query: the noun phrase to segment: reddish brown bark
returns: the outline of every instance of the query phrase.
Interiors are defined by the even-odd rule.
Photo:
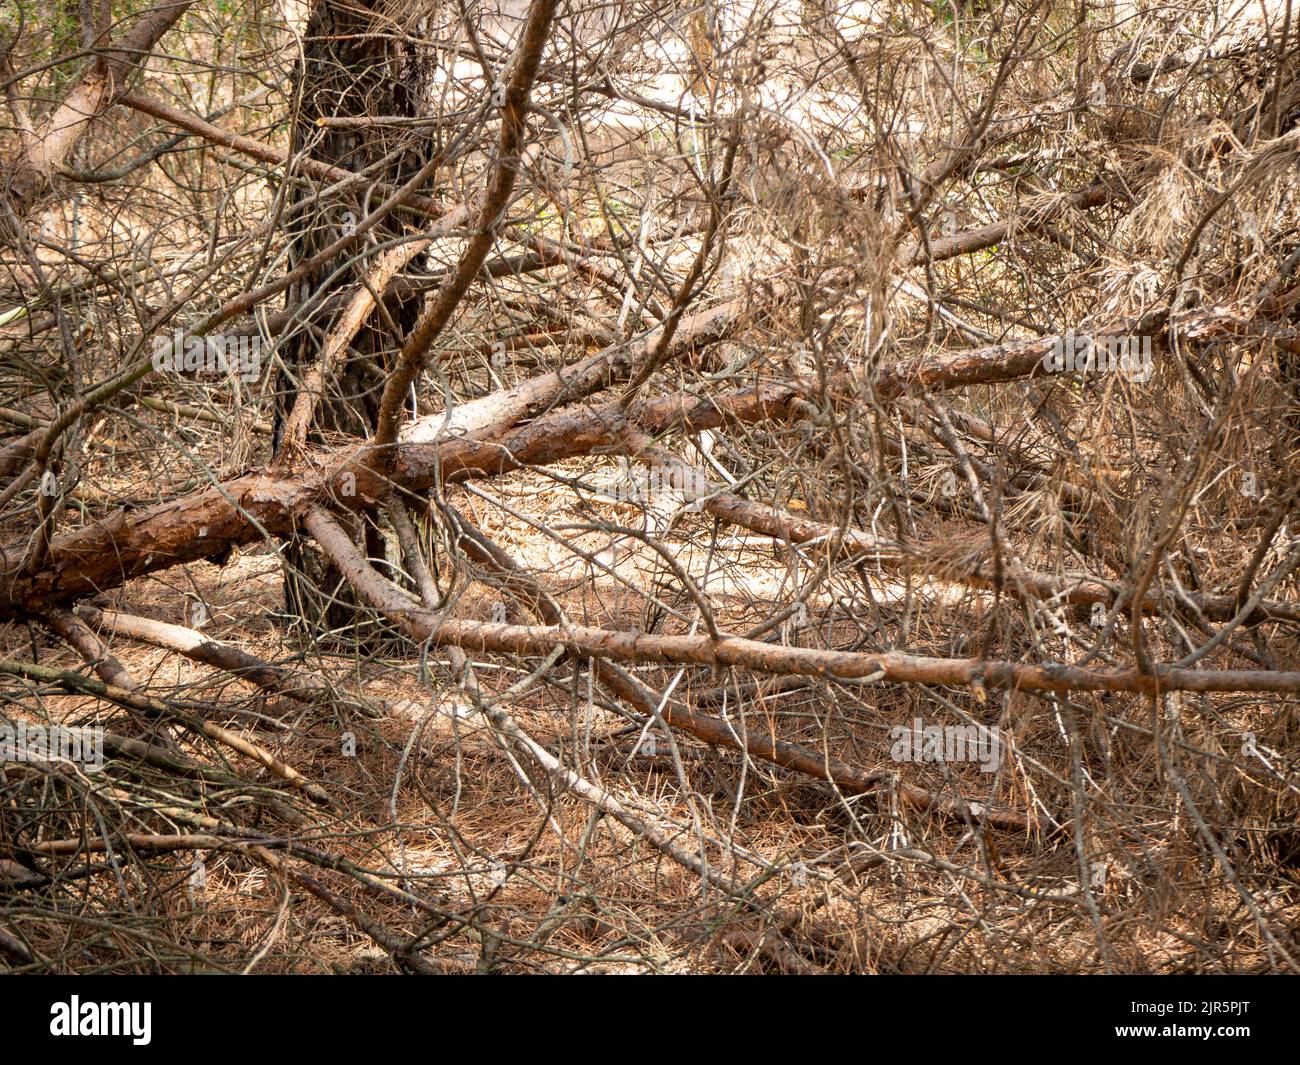
[[[377,505],[381,485],[363,461],[369,449],[318,454],[280,473],[256,472],[138,511],[118,511],[88,527],[54,536],[45,566],[27,577],[18,574],[27,545],[21,542],[0,549],[0,613],[37,612],[52,604],[111,589],[134,577],[197,559],[224,557],[231,548],[294,531],[297,515],[326,498],[357,509]],[[549,462],[613,445],[625,420],[653,434],[676,427],[694,430],[716,427],[726,418],[750,421],[791,417],[795,387],[738,390],[709,400],[675,397],[643,403],[626,413],[612,403],[580,410],[566,409],[492,440],[454,439],[435,444],[400,445],[392,480],[412,492],[428,489],[440,480],[492,476],[532,463]]]
[[[373,508],[385,494],[384,484],[369,467],[373,449],[362,448],[313,454],[299,464],[275,473],[259,471],[138,511],[119,511],[86,528],[54,536],[45,566],[26,577],[17,573],[27,546],[21,542],[0,547],[0,613],[37,612],[43,607],[116,587],[137,576],[188,561],[224,556],[230,548],[293,532],[297,516],[326,498],[351,508]],[[562,408],[531,423],[487,439],[459,437],[438,442],[398,445],[391,477],[396,485],[418,493],[442,481],[491,476],[576,455],[624,448],[628,433],[658,436],[670,431],[697,432],[735,422],[786,421],[796,418],[815,382],[793,380],[782,383],[739,389],[708,397],[674,396],[644,401],[625,408],[616,401],[579,408]],[[1055,338],[953,353],[923,354],[886,367],[874,382],[878,394],[895,394],[910,388],[934,390],[1011,380],[1042,373],[1041,360]],[[1200,336],[1250,330],[1250,323],[1218,311],[1197,311],[1179,317],[1174,326],[1184,334]],[[839,379],[833,403],[851,404],[856,385],[852,379]],[[519,402],[501,403],[518,411]]]

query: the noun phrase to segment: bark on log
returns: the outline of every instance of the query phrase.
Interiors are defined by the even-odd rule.
[[[0,548],[0,614],[36,613],[52,604],[109,590],[137,576],[190,561],[227,557],[231,548],[294,532],[297,516],[327,498],[354,509],[373,509],[383,496],[383,485],[363,463],[370,450],[364,446],[340,452],[317,453],[286,471],[251,473],[139,511],[118,511],[88,527],[57,535],[43,569],[26,577],[18,573],[27,547],[22,541]],[[392,482],[417,493],[443,480],[499,475],[530,463],[550,462],[612,445],[625,421],[651,434],[681,427],[691,432],[719,426],[727,418],[749,421],[792,418],[798,389],[787,385],[739,390],[709,399],[674,397],[642,403],[628,412],[613,404],[579,410],[563,409],[526,427],[492,440],[453,439],[436,444],[399,445]]]
[[[374,475],[368,460],[374,449],[362,447],[310,454],[302,463],[278,472],[257,471],[139,511],[119,511],[87,527],[55,536],[45,565],[32,575],[20,576],[18,570],[28,547],[24,541],[0,547],[0,615],[29,612],[117,587],[134,577],[189,561],[226,556],[232,547],[255,542],[268,535],[292,534],[298,515],[327,498],[352,509],[372,509],[387,495],[387,483]],[[734,422],[787,421],[798,417],[817,382],[796,380],[735,390],[708,397],[675,396],[644,401],[625,409],[618,401],[576,409],[567,407],[492,439],[456,438],[433,443],[397,444],[392,483],[418,493],[442,481],[497,476],[523,467],[625,446],[627,433],[657,436],[670,431],[697,432]],[[1042,359],[1056,338],[950,353],[921,354],[885,368],[874,381],[878,396],[896,394],[911,388],[934,390],[1007,381],[1043,374]],[[1182,314],[1173,324],[1185,337],[1251,333],[1252,323],[1219,310]],[[849,378],[838,382],[837,403],[849,404],[859,385]]]

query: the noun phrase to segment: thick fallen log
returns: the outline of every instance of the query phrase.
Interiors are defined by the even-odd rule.
[[[352,509],[373,509],[386,497],[389,486],[369,465],[375,448],[363,447],[311,453],[300,463],[278,472],[257,471],[139,511],[118,511],[88,527],[54,536],[45,564],[33,574],[18,574],[28,546],[24,540],[0,548],[0,614],[35,613],[48,606],[115,588],[132,578],[185,562],[226,557],[232,548],[294,532],[298,516],[325,499]],[[733,422],[790,421],[801,417],[820,386],[815,380],[795,379],[702,397],[677,395],[624,406],[616,400],[593,406],[567,407],[489,439],[458,437],[431,443],[396,444],[391,480],[397,487],[418,493],[444,481],[494,476],[576,455],[623,449],[628,433],[657,436],[670,432],[699,432]],[[1045,374],[1042,359],[1060,338],[1044,339],[950,353],[925,353],[884,368],[873,381],[878,396],[886,397],[914,389],[929,391],[1009,381]],[[1258,336],[1260,327],[1222,310],[1201,310],[1178,316],[1171,326],[1186,338],[1223,335]],[[863,383],[850,377],[834,381],[836,405],[851,405]],[[1095,332],[1095,336],[1124,335],[1131,325]]]
[[[54,536],[45,565],[36,573],[22,577],[19,572],[27,545],[20,541],[0,549],[0,613],[38,613],[54,604],[107,591],[135,577],[186,562],[227,557],[233,548],[295,531],[297,516],[326,498],[355,509],[372,509],[383,499],[384,486],[363,463],[372,449],[363,446],[349,451],[316,453],[284,471],[251,473],[139,511],[119,511],[87,527]],[[784,385],[740,390],[707,399],[676,397],[644,402],[625,412],[615,403],[581,409],[567,408],[493,440],[456,438],[438,443],[399,445],[392,480],[399,487],[419,493],[444,480],[497,475],[531,464],[550,462],[612,446],[625,423],[655,435],[675,428],[690,431],[715,428],[731,417],[743,421],[794,418],[798,388]]]

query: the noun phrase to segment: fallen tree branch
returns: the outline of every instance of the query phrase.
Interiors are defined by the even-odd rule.
[[[396,446],[390,480],[376,476],[369,462],[377,449],[369,446],[312,454],[294,467],[274,472],[257,471],[139,511],[119,511],[90,526],[52,538],[44,567],[28,574],[20,573],[26,542],[0,547],[0,614],[31,611],[116,587],[132,578],[187,561],[223,556],[231,547],[254,542],[270,534],[292,534],[298,514],[326,499],[360,510],[376,507],[392,486],[420,492],[442,481],[491,476],[576,455],[619,448],[629,430],[655,437],[673,431],[690,433],[719,427],[731,422],[789,421],[803,416],[818,387],[817,381],[796,379],[700,397],[682,395],[642,401],[625,410],[616,400],[598,406],[566,407],[493,439],[465,437]],[[911,389],[938,390],[1011,380],[1043,374],[1042,360],[1059,338],[1042,339],[954,353],[922,354],[887,367],[875,380],[877,395],[887,396]],[[1251,322],[1213,308],[1176,316],[1172,327],[1187,337],[1250,332]],[[840,393],[836,402],[852,403],[857,380],[845,377],[834,382]]]
[[[182,711],[155,697],[95,681],[75,673],[24,662],[0,659],[0,673],[54,685],[70,693],[93,696],[139,712],[148,717],[175,719],[186,727],[225,745],[252,759],[321,805],[332,805],[332,800],[322,788],[260,746],[230,730]]]
[[[149,10],[131,30],[103,49],[102,57],[92,61],[55,110],[32,135],[30,145],[15,165],[9,186],[20,218],[48,187],[53,174],[62,164],[93,120],[122,96],[124,84],[166,32],[177,22],[190,5],[189,0],[184,2],[164,3]]]
[[[882,682],[976,688],[1051,691],[1126,691],[1152,695],[1171,691],[1300,693],[1300,672],[1252,670],[1199,671],[1154,664],[1150,673],[1131,668],[1088,670],[1061,663],[1032,664],[970,658],[937,658],[892,651],[872,653],[814,649],[770,644],[744,638],[632,633],[578,626],[524,626],[438,618],[381,577],[365,561],[328,512],[315,507],[304,517],[304,525],[367,602],[424,640],[468,650],[542,656],[561,646],[579,658],[607,658],[628,662],[746,668],[765,673],[806,675],[851,682],[874,678]]]
[[[1001,243],[1018,230],[1033,232],[1072,210],[1082,210],[1102,205],[1116,196],[1116,189],[1104,184],[1096,184],[1072,194],[1055,197],[1040,207],[1030,205],[1025,214],[999,220],[984,226],[956,233],[950,236],[929,239],[928,249],[920,242],[904,255],[905,260],[914,266],[930,261],[936,262],[975,252]]]
[[[945,797],[903,781],[893,771],[866,771],[834,757],[778,738],[769,730],[744,730],[743,736],[732,723],[720,717],[697,712],[676,700],[663,701],[627,672],[604,658],[592,658],[597,681],[614,695],[651,719],[658,719],[709,744],[741,751],[752,757],[830,783],[843,792],[856,796],[891,788],[908,806],[949,816],[963,823],[979,822],[988,826],[1015,831],[1029,831],[1036,825],[1023,813]],[[502,588],[518,599],[545,624],[562,628],[569,624],[559,604],[536,580],[488,538],[468,525],[456,511],[450,512],[464,534],[456,541],[472,559],[499,573]]]
[[[321,678],[273,665],[241,649],[211,638],[193,629],[120,612],[83,604],[75,608],[75,615],[109,631],[165,649],[175,651],[193,660],[231,673],[237,677],[264,689],[304,703],[315,703],[329,698],[331,687]]]
[[[140,686],[117,658],[112,655],[96,635],[87,626],[82,618],[70,611],[57,609],[49,612],[45,619],[53,631],[67,642],[79,653],[106,684],[128,691],[136,691]]]

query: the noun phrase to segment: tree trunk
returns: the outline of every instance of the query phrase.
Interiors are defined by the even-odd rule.
[[[382,179],[397,184],[409,179],[426,160],[420,138],[402,137],[402,127],[381,125],[341,128],[322,125],[322,120],[417,115],[419,88],[426,80],[424,66],[408,44],[394,40],[376,16],[374,0],[351,3],[325,0],[317,5],[308,24],[299,74],[299,108],[292,132],[291,152],[358,173],[377,166]],[[373,313],[357,333],[315,410],[311,436],[320,441],[322,432],[366,439],[374,429],[381,386],[405,334],[418,317],[420,295],[400,292],[386,295],[382,312]],[[315,547],[298,536],[286,542],[285,601],[289,614],[303,619],[314,632],[346,629],[355,622],[356,599],[329,562]],[[367,214],[366,183],[296,218],[288,269],[317,253]],[[284,421],[294,404],[303,375],[320,360],[335,315],[319,317],[282,347],[273,448],[280,453]],[[323,286],[343,292],[356,287],[371,264],[366,258],[343,267],[346,258],[323,266],[286,292],[286,308],[320,298]],[[387,558],[386,543],[373,519],[357,517],[353,532],[363,539],[370,558]],[[401,234],[401,222],[391,217],[372,232],[380,243]],[[296,203],[310,197],[314,189],[304,186],[290,195]]]

